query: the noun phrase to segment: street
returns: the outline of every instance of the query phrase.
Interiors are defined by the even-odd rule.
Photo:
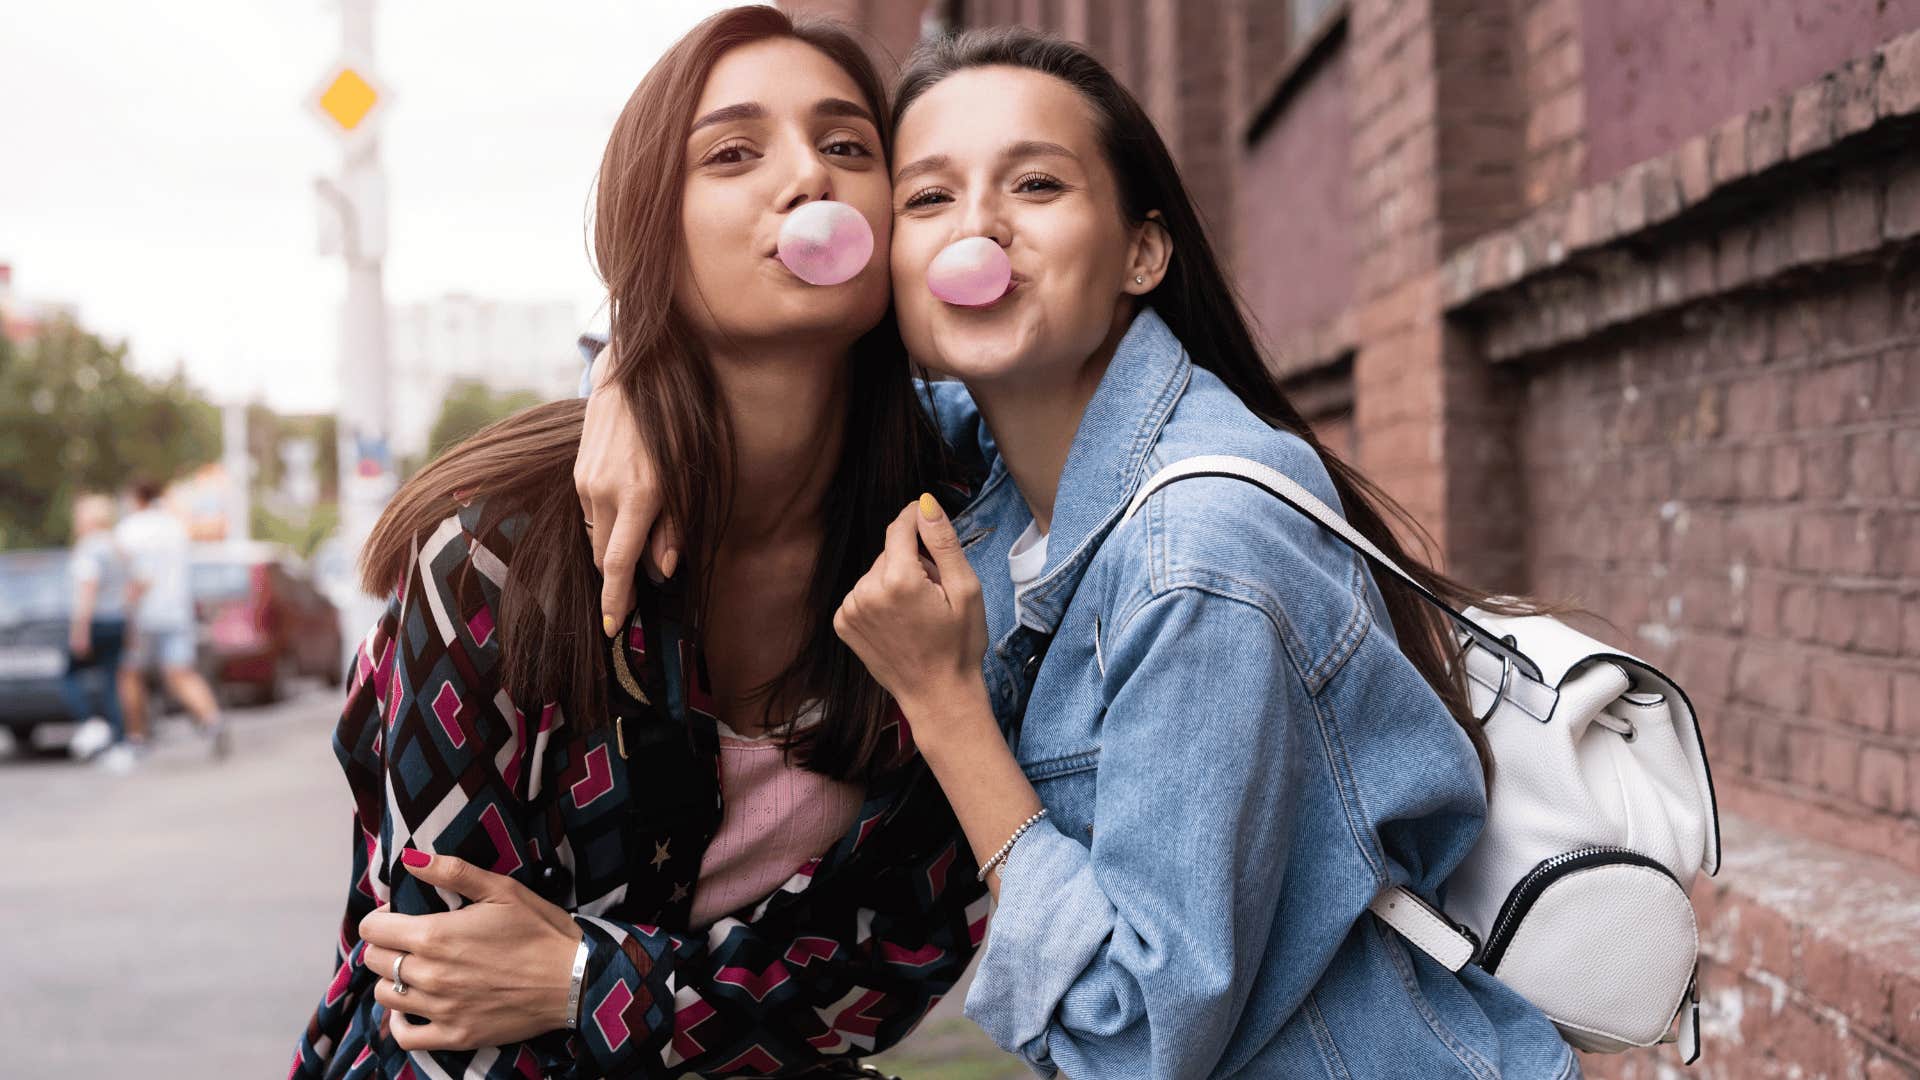
[[[229,712],[235,753],[217,764],[178,714],[161,722],[154,751],[133,774],[118,777],[58,755],[17,750],[0,761],[0,926],[0,1075],[78,1080],[278,1077],[284,1075],[296,1037],[329,978],[333,945],[347,886],[350,806],[330,745],[339,693],[307,683],[283,704]],[[914,1080],[989,1080],[1029,1075],[958,1014],[965,988],[957,988],[908,1044],[877,1063]]]
[[[160,724],[154,752],[132,774],[118,777],[59,755],[0,757],[0,923],[8,929],[0,938],[0,1072],[8,1076],[94,1078],[278,1077],[285,1074],[297,1034],[325,986],[347,886],[350,811],[344,782],[329,746],[338,693],[311,683],[284,703],[229,712],[235,752],[217,764],[177,714]]]

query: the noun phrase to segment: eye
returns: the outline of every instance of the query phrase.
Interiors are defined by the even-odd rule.
[[[857,139],[847,138],[834,141],[823,148],[822,152],[831,156],[854,157],[872,157],[872,150],[863,142]]]
[[[948,194],[941,189],[935,188],[928,188],[916,193],[905,202],[904,207],[908,209],[915,209],[949,199]]]
[[[1033,172],[1024,175],[1015,181],[1014,188],[1015,193],[1033,193],[1063,190],[1064,186],[1058,179],[1044,173]]]
[[[722,144],[701,161],[702,166],[717,165],[730,165],[744,163],[753,152],[747,144],[741,142]]]

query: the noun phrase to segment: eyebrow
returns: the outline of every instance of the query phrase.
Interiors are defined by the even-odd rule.
[[[723,106],[706,114],[695,121],[689,131],[689,135],[706,127],[730,122],[765,119],[768,115],[767,109],[756,101]],[[813,112],[816,116],[860,119],[878,127],[869,110],[855,102],[838,98],[824,98],[815,104]]]
[[[999,155],[1004,162],[1032,157],[1053,156],[1064,157],[1077,162],[1079,156],[1061,144],[1042,140],[1024,140],[1010,145]],[[896,185],[900,185],[919,175],[947,168],[952,162],[947,155],[937,154],[924,157],[900,168],[895,178]]]

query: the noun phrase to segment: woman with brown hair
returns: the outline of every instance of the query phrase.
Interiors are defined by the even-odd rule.
[[[334,978],[295,1055],[294,1077],[756,1074],[835,1064],[898,1042],[959,976],[984,931],[985,899],[955,820],[892,702],[832,632],[832,611],[877,555],[886,521],[922,489],[949,490],[940,441],[920,409],[891,317],[884,259],[837,286],[808,286],[772,256],[785,218],[809,202],[838,201],[861,213],[884,252],[890,227],[885,94],[867,58],[844,31],[756,6],[717,14],[677,43],[641,81],[614,127],[600,171],[593,241],[610,296],[614,351],[596,398],[537,407],[486,429],[411,479],[384,514],[363,555],[364,585],[394,598],[360,648],[335,746],[355,794],[354,874]],[[647,432],[685,555],[622,622],[601,624],[595,558],[570,479],[586,411],[611,402]]]
[[[1392,524],[1413,524],[1360,472],[1328,453],[1273,379],[1166,144],[1139,102],[1084,48],[1022,28],[998,28],[922,43],[898,87],[892,261],[898,322],[914,359],[967,384],[990,470],[971,505],[951,516],[933,499],[902,506],[875,567],[846,596],[834,626],[901,704],[995,894],[994,925],[967,994],[967,1015],[1042,1075],[1173,1078],[1577,1077],[1579,1061],[1542,1011],[1488,971],[1454,958],[1450,966],[1373,916],[1381,897],[1415,897],[1425,911],[1482,835],[1492,758],[1454,658],[1450,624],[1424,597],[1517,611],[1412,559]],[[1300,489],[1412,576],[1374,575],[1358,553],[1272,493]],[[994,287],[960,297],[946,273],[955,252],[1002,255]]]

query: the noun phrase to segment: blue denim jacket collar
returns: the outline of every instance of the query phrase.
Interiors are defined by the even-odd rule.
[[[1150,453],[1171,412],[1191,378],[1192,366],[1180,341],[1151,307],[1142,309],[1131,322],[1080,421],[1060,481],[1048,541],[1048,559],[1041,576],[1021,592],[1020,623],[1044,635],[1055,631],[1092,557],[1143,480]],[[984,513],[994,500],[982,499],[974,509]]]

